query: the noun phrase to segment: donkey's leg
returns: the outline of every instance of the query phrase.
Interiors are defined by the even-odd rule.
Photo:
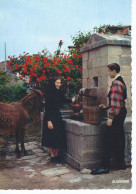
[[[22,129],[21,132],[20,137],[21,151],[24,155],[27,155],[27,153],[25,149],[24,143],[25,129]]]
[[[17,129],[15,132],[16,141],[16,145],[15,152],[17,155],[20,155],[21,151],[19,149],[19,134]]]

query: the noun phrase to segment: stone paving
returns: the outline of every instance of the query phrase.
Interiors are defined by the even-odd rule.
[[[84,169],[80,172],[70,166],[64,162],[61,164],[54,164],[50,163],[50,156],[48,150],[42,148],[38,142],[35,141],[31,142],[25,143],[26,150],[29,152],[27,156],[16,157],[14,153],[15,147],[11,141],[8,145],[8,153],[0,157],[0,189],[5,190],[11,189],[18,190],[49,189],[53,190],[58,189],[67,189],[71,190],[86,189],[131,189],[131,169],[130,167],[125,170],[119,171],[112,171],[108,174],[104,175],[99,175],[95,176],[90,174],[91,169]]]

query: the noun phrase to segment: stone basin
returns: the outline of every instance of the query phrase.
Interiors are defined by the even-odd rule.
[[[104,130],[104,126],[106,123],[106,118],[103,119],[100,124],[97,125],[87,124],[74,118],[74,120],[72,119],[63,119],[66,131],[67,143],[66,160],[69,164],[78,170],[81,170],[85,168],[90,169],[96,168],[100,166],[101,165],[102,147],[102,139]],[[125,135],[125,157],[126,163],[130,163],[131,161],[131,118],[126,118],[125,125],[124,123]]]

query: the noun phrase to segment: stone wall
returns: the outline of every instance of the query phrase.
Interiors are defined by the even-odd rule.
[[[102,122],[98,125],[85,124],[85,123],[79,121],[75,121],[70,119],[63,119],[66,131],[67,143],[67,147],[66,160],[70,165],[79,170],[81,170],[84,168],[93,169],[101,166],[102,148],[102,144],[105,121]],[[128,117],[125,122],[124,126],[125,132],[125,160],[127,164],[131,164],[131,127],[132,129],[131,122],[131,118]]]

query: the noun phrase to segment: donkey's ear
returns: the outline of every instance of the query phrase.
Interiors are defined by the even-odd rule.
[[[39,90],[33,89],[33,92],[39,96],[42,96],[43,95],[41,91]]]

